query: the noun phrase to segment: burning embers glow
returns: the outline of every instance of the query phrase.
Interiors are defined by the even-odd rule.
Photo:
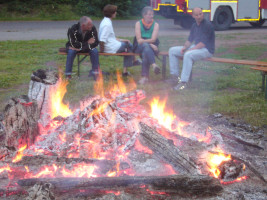
[[[100,143],[103,139],[102,136],[106,134],[111,134],[105,129],[105,125],[89,130],[98,134],[90,135],[90,138],[83,138],[79,132],[74,134],[70,145],[68,144],[71,149],[65,157],[70,158],[79,158],[81,148],[87,148],[90,153],[90,159],[96,159],[100,160],[105,159],[110,159],[115,160],[115,167],[104,174],[100,175],[111,177],[123,175],[135,175],[135,172],[130,168],[121,169],[121,163],[127,159],[129,152],[124,151],[124,146],[118,147],[114,152],[104,151],[100,152]],[[95,172],[99,169],[95,164],[78,163],[71,166],[51,164],[50,166],[44,166],[37,172],[33,173],[28,166],[23,167],[24,173],[23,178],[29,178],[52,177],[60,176],[69,177],[94,177],[101,176]],[[186,137],[192,136],[181,129],[189,123],[181,121],[170,111],[165,111],[166,99],[160,102],[159,98],[154,98],[151,103],[151,109],[150,120],[159,124],[169,131],[158,130],[159,132],[167,138],[173,140],[176,145],[179,145],[179,141],[172,136],[176,134]],[[55,130],[62,125],[64,125],[64,122],[53,118],[60,116],[66,118],[74,113],[68,108],[68,105],[63,103],[63,98],[67,90],[66,89],[68,82],[60,77],[56,87],[53,89],[51,97],[51,121],[49,125],[45,127],[40,126],[42,135],[49,134],[49,131]],[[107,100],[104,95],[104,93],[102,74],[100,74],[99,80],[94,84],[95,92],[105,100],[102,104],[87,115],[88,118],[94,115],[101,115],[109,105],[111,103],[115,101],[114,99],[118,96],[126,93],[127,89],[124,84],[120,76],[120,73],[117,72],[117,76],[118,84],[114,84],[109,90],[109,95],[115,98]],[[222,162],[231,159],[231,156],[216,155],[212,154],[208,162],[211,173],[216,177],[220,176],[218,166]],[[148,154],[153,154],[153,151],[141,144],[137,138],[134,145],[136,150]],[[205,135],[194,134],[194,137],[198,139],[198,141],[208,143],[210,142],[211,134],[209,130],[207,130]],[[67,132],[64,131],[57,135],[57,143],[66,144],[69,136]],[[119,123],[115,128],[116,133],[121,137],[124,137],[127,132],[126,128]],[[25,145],[19,149],[16,156],[12,161],[13,163],[21,160],[27,146]],[[165,165],[166,174],[176,174],[171,165]],[[6,171],[11,173],[13,171],[9,165],[0,168],[0,173]],[[46,150],[33,147],[36,154],[45,154]],[[125,107],[122,101],[122,108],[125,112],[130,110],[136,105],[133,103],[129,105],[134,105],[134,106]],[[127,102],[135,102],[136,95],[134,98],[130,96],[124,99]],[[129,88],[134,90],[136,86],[134,82],[130,80]],[[115,115],[109,121],[107,126],[115,124]],[[135,130],[138,130],[138,125],[136,125]],[[170,131],[175,134],[171,136]],[[113,135],[108,138],[113,139]],[[110,141],[105,141],[105,145]]]
[[[228,155],[226,156],[222,153],[218,153],[220,154],[209,154],[208,163],[209,169],[211,173],[212,173],[214,177],[218,178],[221,172],[218,168],[218,167],[223,161],[227,161],[231,160],[231,155]]]

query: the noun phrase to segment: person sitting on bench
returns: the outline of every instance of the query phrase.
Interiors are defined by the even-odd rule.
[[[89,76],[94,74],[94,78],[96,77],[99,72],[99,57],[97,47],[99,43],[97,31],[90,18],[86,16],[84,16],[80,18],[79,22],[68,29],[68,41],[66,44],[67,53],[67,57],[65,73],[66,78],[70,79],[72,74],[72,70],[73,62],[77,53],[80,52],[88,52],[90,56],[90,58],[92,65],[92,70],[90,70]]]
[[[160,73],[160,69],[158,65],[156,64],[155,60],[155,56],[159,51],[158,47],[159,43],[158,37],[159,25],[158,23],[154,21],[154,12],[152,7],[148,6],[147,6],[142,9],[142,19],[136,22],[135,27],[135,31],[134,48],[134,52],[137,53],[141,54],[142,60],[142,70],[141,74],[142,76],[138,83],[142,85],[148,82],[149,73],[150,65],[151,65],[153,69],[155,74],[159,74]]]
[[[111,53],[113,53],[132,52],[132,45],[129,40],[125,39],[116,38],[115,35],[113,28],[112,21],[116,16],[117,12],[117,6],[108,4],[103,9],[104,18],[103,19],[100,24],[99,29],[100,50],[100,52]],[[127,72],[127,68],[135,65],[139,65],[142,63],[138,60],[134,61],[135,60],[134,56],[124,56],[124,58],[123,71],[122,76],[126,77],[130,75],[128,71]]]
[[[192,66],[194,61],[200,60],[205,58],[210,57],[214,54],[215,44],[215,35],[213,26],[208,20],[204,19],[204,15],[201,8],[194,8],[192,14],[192,15],[196,22],[192,25],[188,39],[183,46],[170,47],[169,52],[170,78],[169,82],[173,84],[177,84],[173,89],[178,91],[186,88],[192,71]],[[183,57],[183,66],[181,76],[181,82],[179,82],[179,57]]]

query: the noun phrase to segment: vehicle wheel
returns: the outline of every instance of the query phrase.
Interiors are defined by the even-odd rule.
[[[214,26],[215,30],[222,31],[220,30],[225,30],[229,29],[229,28],[231,24],[233,19],[233,15],[231,9],[229,7],[223,6],[222,7],[218,7],[215,13],[213,21]]]
[[[263,19],[261,19],[257,22],[249,22],[252,27],[258,28],[262,26],[264,24],[265,20]]]
[[[181,24],[180,24],[182,28],[186,29],[190,29],[192,25],[195,21],[193,17],[183,17],[181,20]]]

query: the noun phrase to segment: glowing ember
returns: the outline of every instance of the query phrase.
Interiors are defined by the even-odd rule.
[[[213,175],[214,177],[218,178],[221,172],[218,168],[218,167],[222,162],[231,160],[231,155],[225,156],[225,154],[221,153],[217,154],[209,154],[207,163],[208,161],[209,170]]]
[[[12,161],[13,163],[17,162],[21,160],[23,156],[23,152],[27,147],[27,145],[25,145],[19,149],[16,156]]]
[[[51,88],[51,93],[50,102],[51,108],[52,106],[50,113],[51,111],[51,118],[53,118],[59,116],[66,117],[71,115],[72,113],[73,112],[69,109],[68,105],[64,104],[63,101],[64,96],[67,90],[66,87],[68,83],[68,81],[64,80],[60,77],[57,84],[55,88]]]
[[[221,181],[223,180],[219,181],[222,182],[220,183],[225,185],[232,184],[238,182],[240,182],[244,180],[248,179],[248,176],[243,176],[241,177],[240,177],[232,181]]]

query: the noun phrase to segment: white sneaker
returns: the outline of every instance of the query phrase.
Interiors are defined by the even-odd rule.
[[[147,83],[148,82],[148,78],[146,77],[142,77],[138,82],[138,84],[143,85]]]

